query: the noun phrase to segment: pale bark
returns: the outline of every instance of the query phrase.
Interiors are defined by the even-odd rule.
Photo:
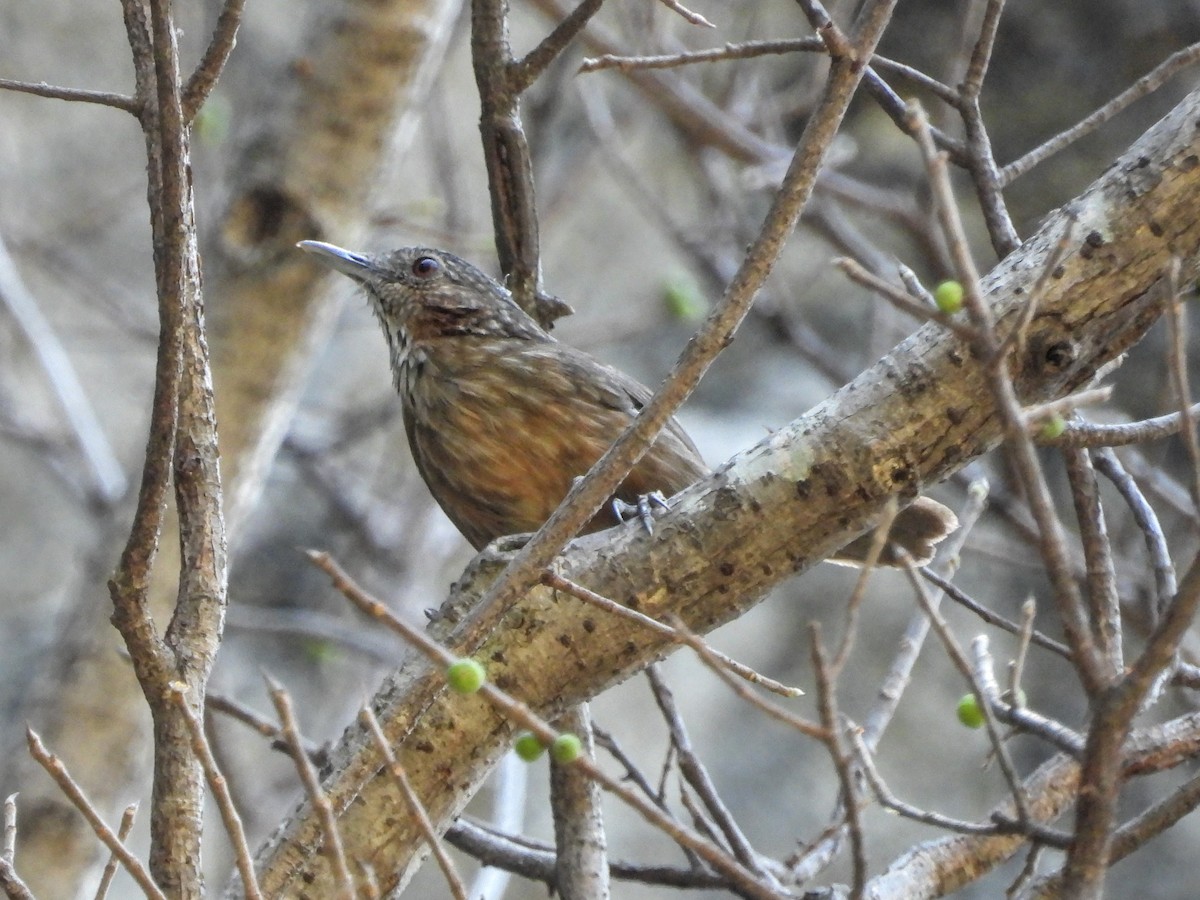
[[[865,528],[891,495],[911,496],[996,446],[1001,432],[984,376],[966,346],[937,326],[926,326],[809,414],[732,459],[710,478],[681,494],[649,538],[634,525],[581,540],[570,546],[556,567],[567,577],[656,618],[673,611],[697,631],[707,631],[752,607],[770,586],[815,563]],[[1021,400],[1032,405],[1079,389],[1141,337],[1162,311],[1162,278],[1173,256],[1183,259],[1183,278],[1196,278],[1200,233],[1200,140],[1193,125],[1200,113],[1200,94],[1192,94],[1142,139],[1070,206],[1077,220],[1074,245],[1052,277],[1012,369]],[[672,649],[661,636],[540,588],[515,605],[480,647],[464,648],[488,665],[491,679],[547,717],[599,693]],[[481,699],[446,693],[441,673],[414,659],[387,681],[373,702],[382,724],[430,815],[444,827],[470,798],[505,747],[512,728]],[[334,754],[334,766],[324,785],[339,814],[347,854],[390,876],[384,887],[403,885],[420,859],[422,839],[408,819],[368,737],[351,725]],[[303,805],[262,853],[263,888],[282,896],[328,896],[329,874],[312,811]],[[1040,231],[984,278],[984,291],[1003,329],[1014,321],[1067,220],[1062,211],[1050,216]],[[467,583],[455,603],[461,609],[480,588],[481,578]],[[436,629],[453,647],[455,635],[445,626]]]

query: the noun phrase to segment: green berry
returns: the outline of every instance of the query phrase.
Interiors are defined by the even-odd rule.
[[[934,291],[934,300],[939,310],[948,315],[952,315],[962,310],[964,291],[960,282],[952,280],[947,280],[938,284]]]
[[[528,731],[523,731],[518,734],[514,742],[514,749],[520,759],[526,762],[532,762],[539,758],[545,749],[536,735]]]
[[[983,726],[985,719],[976,697],[973,693],[968,693],[961,698],[957,706],[957,715],[960,722],[968,728],[977,729]]]
[[[1066,423],[1064,419],[1061,415],[1055,414],[1045,420],[1040,429],[1040,436],[1046,440],[1052,440],[1057,438],[1063,434],[1066,429]]]
[[[579,757],[582,752],[582,744],[580,739],[577,735],[568,732],[559,735],[554,741],[551,747],[551,755],[555,762],[562,764],[570,763]]]
[[[480,663],[470,658],[463,658],[457,660],[448,667],[446,673],[447,682],[452,690],[462,694],[469,694],[478,691],[486,679],[486,671]]]

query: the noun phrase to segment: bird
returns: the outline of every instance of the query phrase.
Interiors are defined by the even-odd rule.
[[[649,389],[621,371],[554,337],[521,309],[504,286],[468,262],[442,249],[412,247],[379,254],[360,253],[320,241],[304,240],[296,245],[326,266],[354,280],[364,289],[383,331],[410,449],[418,470],[440,508],[477,551],[500,537],[536,531],[552,514],[578,477],[585,474],[652,397]],[[644,506],[646,496],[673,496],[711,472],[680,422],[672,418],[611,498],[582,529],[582,534],[618,525],[624,508]],[[952,510],[929,498],[919,497],[895,516],[880,563],[899,566],[906,557],[921,566],[931,561],[936,544],[958,526]],[[862,564],[872,544],[868,533],[829,558],[833,563]]]

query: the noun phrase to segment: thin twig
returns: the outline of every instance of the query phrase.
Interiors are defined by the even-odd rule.
[[[888,501],[881,516],[872,533],[870,545],[862,567],[858,573],[854,586],[845,606],[845,619],[841,641],[834,657],[829,663],[831,680],[836,681],[849,657],[857,633],[858,613],[871,577],[887,543],[887,539],[899,508],[897,497],[891,496]]]
[[[1049,446],[1110,447],[1123,446],[1164,439],[1178,434],[1185,425],[1182,412],[1175,412],[1156,417],[1129,423],[1109,424],[1098,424],[1080,421],[1070,422],[1062,434],[1053,438],[1040,438],[1039,443]],[[1200,416],[1200,404],[1194,404],[1190,410],[1193,417]]]
[[[106,824],[69,773],[59,758],[47,750],[37,733],[27,726],[27,742],[31,756],[43,767],[64,794],[86,819],[96,835],[121,862],[134,880],[146,895],[153,900],[166,900],[166,896],[154,883],[145,867],[125,846],[119,838]]]
[[[972,666],[939,610],[932,604],[915,567],[910,565],[905,567],[919,604],[929,618],[933,630],[940,639],[947,656],[968,682],[983,716],[988,736],[1000,765],[1001,771],[1009,787],[1020,821],[1024,823],[1030,820],[1027,799],[1006,748],[993,709],[993,703],[998,697],[998,691],[986,691],[981,676],[989,680],[989,685],[994,685],[994,677],[985,663],[990,663],[990,659],[984,659],[988,639],[983,635],[977,636],[972,643],[977,662],[984,660],[977,666]]]
[[[1120,607],[1113,554],[1095,472],[1088,451],[1079,449],[1067,449],[1062,451],[1084,555],[1087,596],[1092,622],[1092,631],[1100,653],[1107,662],[1109,679],[1116,679],[1124,671]]]
[[[5,799],[3,807],[3,843],[0,852],[0,858],[10,864],[14,863],[17,832],[17,793],[12,793]]]
[[[704,663],[727,685],[742,699],[756,707],[770,717],[792,728],[805,736],[826,742],[828,737],[824,728],[790,712],[747,689],[742,681],[734,678],[712,654],[711,649],[703,639],[691,632],[677,616],[672,615],[671,620],[676,630],[682,635],[684,642],[693,649]]]
[[[602,5],[603,0],[584,0],[569,14],[532,50],[520,60],[510,63],[508,67],[509,89],[515,94],[523,93],[565,49],[583,29]]]
[[[954,819],[935,812],[929,812],[901,801],[889,790],[874,764],[872,753],[865,744],[860,731],[850,730],[850,737],[856,752],[856,759],[875,795],[877,800],[884,808],[889,809],[904,817],[945,830],[967,835],[992,835],[998,833],[999,827],[993,824],[979,824]]]
[[[1003,355],[1015,348],[1015,354],[1018,360],[1023,359],[1025,352],[1028,328],[1037,314],[1041,301],[1059,268],[1061,262],[1073,245],[1075,228],[1078,221],[1078,215],[1073,206],[1068,206],[1064,217],[1065,221],[1060,234],[1041,265],[1039,273],[1021,308],[1019,317],[1012,330],[1005,335],[1000,344],[997,352]]]
[[[10,900],[36,900],[35,896],[25,883],[17,874],[11,861],[0,857],[0,888],[3,888],[6,897]]]
[[[206,692],[206,710],[222,713],[239,722],[250,727],[261,735],[272,740],[274,748],[290,754],[291,750],[277,725],[235,699],[213,692]],[[326,760],[326,752],[324,748],[304,738],[303,751],[315,765],[322,765]]]
[[[120,863],[119,858],[111,852],[103,870],[93,900],[105,900]],[[119,840],[125,842],[134,825],[139,804],[135,802],[127,806],[123,812],[117,835]]]
[[[839,781],[841,790],[841,806],[844,811],[846,827],[850,840],[853,878],[850,895],[853,900],[861,900],[866,882],[867,868],[864,837],[860,815],[860,799],[855,777],[850,764],[851,760],[843,744],[842,733],[846,725],[839,711],[836,690],[835,673],[831,670],[822,640],[820,622],[814,621],[809,624],[810,641],[821,721],[828,735],[825,743]]]
[[[242,881],[242,888],[248,900],[259,900],[262,896],[254,867],[251,851],[247,843],[242,821],[229,792],[227,781],[221,772],[204,733],[203,725],[200,719],[188,704],[185,687],[181,684],[174,684],[171,695],[180,711],[190,736],[192,750],[202,767],[219,811],[235,856],[236,865]]]
[[[1197,436],[1196,423],[1191,411],[1192,402],[1187,367],[1187,309],[1181,297],[1180,271],[1181,263],[1178,257],[1173,257],[1167,273],[1170,295],[1165,309],[1168,333],[1167,350],[1167,364],[1181,419],[1181,434],[1191,466],[1191,478],[1188,484],[1194,505],[1200,510],[1200,440]]]
[[[268,676],[264,676],[267,683],[268,691],[280,721],[282,735],[292,749],[291,755],[306,793],[318,817],[324,838],[324,850],[329,860],[338,889],[338,896],[344,900],[355,900],[355,883],[347,864],[336,817],[328,798],[321,786],[317,773],[303,750],[303,742],[295,719],[290,696],[283,685]]]
[[[397,785],[407,808],[432,851],[455,900],[467,900],[467,890],[444,847],[424,806],[415,792],[404,768],[397,759],[375,715],[369,706],[363,706],[359,713],[359,721],[366,727]]]
[[[579,68],[580,74],[609,69],[624,71],[639,69],[672,68],[692,64],[753,58],[768,55],[777,55],[798,52],[824,51],[824,42],[815,37],[801,39],[749,41],[742,43],[726,43],[723,47],[671,54],[647,56],[623,56],[610,54],[584,59]]]
[[[952,332],[961,339],[970,343],[975,343],[978,337],[977,332],[970,324],[960,321],[932,306],[927,306],[914,300],[912,296],[889,282],[873,274],[855,260],[843,257],[834,260],[833,264],[842,270],[845,275],[853,281],[866,287],[897,308],[912,315],[922,322],[931,321],[936,322]]]
[[[1097,648],[1092,640],[1083,601],[1072,571],[1065,534],[1034,447],[1027,433],[1024,419],[1008,367],[998,354],[999,340],[996,334],[994,316],[980,293],[978,271],[970,252],[943,157],[939,154],[928,131],[925,116],[918,105],[913,105],[913,116],[918,132],[918,142],[924,155],[939,221],[948,242],[965,295],[965,304],[973,323],[980,333],[980,351],[987,362],[986,372],[993,399],[1004,428],[1008,452],[1023,486],[1030,509],[1038,526],[1041,551],[1060,617],[1072,651],[1072,658],[1089,696],[1094,696],[1105,685],[1104,670]]]
[[[497,867],[552,886],[554,877],[554,848],[546,843],[501,833],[466,816],[460,816],[446,832],[446,840],[461,851],[477,859],[485,865]],[[718,874],[700,867],[688,868],[648,865],[615,860],[610,865],[612,877],[644,885],[680,888],[720,890],[727,887],[727,882]]]
[[[141,104],[136,98],[122,94],[53,86],[45,82],[29,82],[0,78],[0,89],[30,94],[47,98],[103,105],[123,110],[136,116],[140,115]]]
[[[1063,397],[1024,409],[1029,431],[1032,437],[1040,438],[1042,426],[1049,420],[1057,416],[1065,418],[1082,407],[1106,403],[1112,397],[1112,388],[1107,386],[1097,388],[1081,390]],[[1052,446],[1054,441],[1049,441]]]
[[[677,754],[679,769],[684,778],[700,798],[732,853],[749,869],[761,875],[765,874],[758,855],[728,808],[721,799],[709,774],[693,747],[672,693],[657,665],[650,665],[645,672],[656,702],[670,733]]]
[[[961,86],[958,109],[962,117],[966,135],[965,152],[967,163],[993,247],[999,257],[1003,258],[1020,246],[1020,240],[1004,201],[999,172],[980,106],[980,96],[985,76],[993,51],[1005,0],[987,0],[979,31]]]
[[[186,122],[192,122],[215,86],[235,44],[245,0],[225,0],[211,38],[203,56],[182,90],[182,109]]]
[[[25,285],[4,241],[0,237],[0,301],[9,311],[34,353],[93,476],[93,495],[104,504],[111,504],[123,496],[128,484],[123,467],[116,456],[77,374],[75,367],[48,319],[43,315],[36,299]]]
[[[1200,43],[1196,43],[1175,53],[1114,98],[1070,128],[1060,133],[1001,169],[999,175],[1002,186],[1006,186],[1046,159],[1097,128],[1137,100],[1151,93],[1180,71],[1200,60]]]
[[[697,25],[702,27],[715,28],[714,24],[703,16],[689,9],[676,0],[657,0],[663,5],[677,14],[686,21],[692,24]]]
[[[1129,508],[1136,526],[1142,534],[1154,576],[1157,602],[1151,610],[1150,620],[1154,623],[1167,607],[1177,590],[1176,572],[1167,541],[1160,522],[1153,508],[1142,493],[1137,483],[1126,470],[1114,451],[1105,448],[1093,452],[1093,462],[1097,470],[1112,483]]]
[[[927,567],[920,570],[922,577],[943,591],[955,602],[973,612],[987,623],[1015,635],[1019,635],[1021,631],[1020,625],[990,609],[974,599],[960,588],[931,569]],[[1070,651],[1068,647],[1039,631],[1034,630],[1030,638],[1033,643],[1066,659],[1070,659]]]
[[[1027,655],[1034,629],[1034,623],[1036,616],[1036,603],[1033,598],[1029,597],[1022,604],[1020,611],[1020,629],[1018,635],[1017,649],[1010,667],[1010,690],[1013,706],[1024,707],[1024,703],[1021,699],[1021,687]]]
[[[1110,865],[1124,858],[1156,836],[1171,828],[1184,816],[1195,810],[1200,804],[1200,775],[1195,775],[1169,795],[1123,825],[1114,832],[1109,861]]]
[[[679,631],[648,616],[592,591],[553,572],[544,572],[540,583],[555,590],[566,593],[607,612],[637,623],[673,640],[683,643],[687,642]],[[786,685],[764,675],[709,646],[710,656],[737,676],[772,692],[788,698],[802,696],[805,692],[797,687]]]

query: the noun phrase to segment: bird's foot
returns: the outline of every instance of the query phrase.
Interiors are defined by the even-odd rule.
[[[614,498],[611,505],[613,513],[619,522],[625,522],[629,516],[636,513],[648,534],[653,534],[653,507],[657,506],[662,509],[669,509],[669,504],[661,491],[655,491],[648,494],[639,495],[635,504],[631,504],[619,498]]]

